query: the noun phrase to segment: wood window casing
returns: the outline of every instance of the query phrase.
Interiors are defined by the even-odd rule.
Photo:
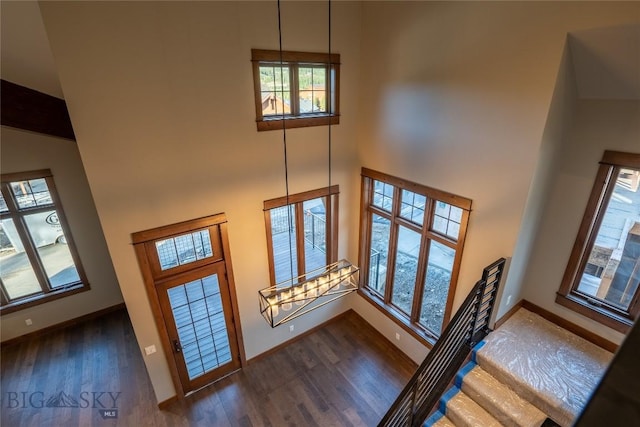
[[[433,346],[439,335],[439,331],[432,331],[420,323],[420,317],[430,246],[433,242],[455,250],[455,256],[453,262],[444,310],[442,325],[443,330],[450,318],[453,304],[471,206],[471,200],[469,199],[362,167],[362,180],[359,259],[361,284],[358,292],[375,307],[417,339],[426,345]],[[392,303],[396,262],[396,256],[398,252],[398,237],[400,226],[420,234],[420,245],[416,271],[416,275],[410,313]],[[387,255],[384,293],[377,292],[370,284],[370,268],[373,219],[373,215],[386,218],[390,224],[389,248]],[[443,202],[462,210],[459,232],[456,240],[432,230],[435,205],[437,201]],[[401,216],[400,207],[403,189],[427,197],[421,226]],[[373,204],[374,180],[394,186],[393,204],[389,212]]]
[[[271,216],[271,210],[287,206],[294,206],[295,218],[295,224],[303,224],[303,202],[321,198],[324,200],[326,224],[325,232],[326,240],[326,266],[337,261],[338,239],[339,185],[333,185],[329,188],[327,187],[263,201],[269,265],[270,283],[274,286],[283,280],[277,281],[276,272],[276,259],[275,261]],[[305,241],[304,228],[297,227],[295,238],[295,262],[298,272],[297,276],[303,276],[307,269],[305,263]]]
[[[57,299],[90,290],[89,282],[82,266],[77,248],[72,237],[68,223],[50,170],[46,169],[21,173],[15,173],[1,174],[1,188],[2,198],[5,203],[0,214],[0,219],[12,221],[15,226],[17,236],[40,288],[39,291],[15,298],[11,298],[4,282],[0,279],[0,298],[1,304],[0,311],[2,315],[38,305]],[[62,285],[54,286],[42,254],[40,253],[41,243],[36,242],[30,230],[37,224],[29,225],[27,218],[33,216],[44,213],[52,210],[56,215],[61,234],[64,238],[64,244],[68,249],[69,255],[77,274],[78,278]],[[33,193],[35,206],[21,207],[16,196],[12,190],[11,185],[17,183],[40,179],[45,181],[48,194],[51,200],[42,204],[35,202],[35,193]],[[60,244],[56,241],[54,245]]]
[[[231,259],[226,214],[218,214],[133,233],[131,237],[142,275],[156,325],[167,360],[174,385],[179,399],[184,398],[186,394],[206,385],[206,381],[196,378],[188,388],[183,369],[173,356],[175,350],[172,341],[172,331],[175,335],[175,328],[170,327],[165,315],[169,310],[166,306],[166,299],[162,294],[170,283],[190,280],[195,272],[218,267],[224,279],[228,293],[225,304],[231,309],[225,313],[233,327],[235,337],[231,336],[232,346],[236,347],[238,358],[237,362],[241,368],[246,365],[243,336],[239,316],[239,308]],[[195,230],[207,230],[210,235],[213,251],[213,256],[199,260],[164,271],[160,268],[157,251],[154,245],[155,241],[185,234]]]
[[[585,271],[606,211],[615,188],[617,175],[624,167],[640,172],[640,154],[605,151],[600,164],[577,236],[556,297],[556,303],[625,334],[628,331],[640,312],[640,286],[636,289],[627,310],[609,303],[604,299],[594,297],[578,290],[582,276]]]
[[[292,128],[339,124],[340,108],[340,54],[332,54],[304,52],[252,49],[252,59],[257,131],[280,130],[284,127]],[[291,102],[289,115],[281,113],[265,117],[263,113],[262,89],[260,74],[260,65],[267,65],[277,67],[288,67],[290,87],[288,91]],[[321,67],[326,69],[325,99],[327,108],[325,112],[309,113],[301,113],[299,102],[298,70],[300,66]]]

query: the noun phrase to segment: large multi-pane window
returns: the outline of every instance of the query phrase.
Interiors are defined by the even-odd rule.
[[[66,223],[63,210],[56,192],[52,175],[49,169],[31,172],[2,175],[0,204],[0,295],[3,314],[12,311],[89,288]]]
[[[556,302],[570,308],[622,332],[626,332],[640,312],[640,154],[605,151],[582,222],[564,276]]]
[[[336,261],[337,245],[337,240],[338,185],[330,188],[325,188],[265,201],[264,207],[271,281],[273,285],[285,282],[300,276],[304,276],[331,263]]]
[[[265,50],[252,49],[252,56],[254,79],[257,127],[259,131],[268,130],[281,130],[283,126],[282,119],[286,119],[286,128],[313,126],[339,123],[339,69],[340,55],[315,53]]]
[[[360,258],[362,294],[417,337],[433,342],[439,335],[449,318],[457,279],[471,203],[468,199],[441,191],[378,172],[362,168],[362,222]]]

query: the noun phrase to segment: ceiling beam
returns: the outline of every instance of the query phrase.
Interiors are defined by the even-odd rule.
[[[75,136],[65,101],[59,98],[36,91],[2,79],[0,89],[0,107],[1,111],[0,118],[1,125],[7,126],[63,138],[75,141]]]

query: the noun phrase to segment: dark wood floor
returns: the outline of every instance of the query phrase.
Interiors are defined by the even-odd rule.
[[[3,348],[1,355],[1,426],[275,426],[375,426],[412,374],[416,366],[354,312],[349,312],[317,331],[267,356],[258,359],[242,370],[190,396],[183,402],[175,402],[163,411],[159,410],[126,312],[120,311],[80,325]],[[116,413],[100,413],[117,408],[117,419],[102,418]]]

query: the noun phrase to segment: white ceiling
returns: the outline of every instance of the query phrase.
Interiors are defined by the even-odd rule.
[[[569,35],[569,41],[575,73],[579,98],[609,99],[640,99],[640,25],[623,26],[576,32]],[[37,1],[27,0],[16,1],[0,0],[1,27],[1,52],[0,75],[3,79],[61,98],[63,94],[53,56],[50,48]]]

